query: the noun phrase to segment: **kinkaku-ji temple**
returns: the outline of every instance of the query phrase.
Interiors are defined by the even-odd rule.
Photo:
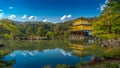
[[[83,39],[84,38],[91,37],[92,30],[93,32],[92,26],[90,22],[90,19],[89,18],[85,18],[81,17],[79,18],[75,20],[74,20],[72,25],[69,29],[70,33],[69,39]]]

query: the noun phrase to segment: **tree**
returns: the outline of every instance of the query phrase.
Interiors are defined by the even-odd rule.
[[[0,26],[1,36],[3,36],[3,37],[11,39],[13,36],[13,32],[14,34],[17,28],[13,22],[14,21],[12,21],[8,19],[3,19],[1,20],[0,21]]]
[[[120,10],[119,12],[120,8],[119,10],[118,6],[119,8],[120,6],[119,6],[120,2],[119,0],[109,0],[108,4],[106,4],[106,6],[104,10],[101,14],[98,18],[96,18],[98,19],[93,22],[93,26],[94,32],[93,30],[93,35],[100,37],[105,36],[108,38],[109,35],[109,37],[113,36],[113,38],[118,35],[119,35],[120,27]]]
[[[53,33],[50,31],[49,30],[46,34],[46,38],[47,37],[50,39],[54,37]]]
[[[45,32],[42,26],[39,26],[37,32],[36,32],[38,36],[44,36],[44,32]]]

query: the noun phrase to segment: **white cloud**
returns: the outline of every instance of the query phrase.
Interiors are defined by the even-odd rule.
[[[103,11],[106,6],[105,4],[104,4],[100,6],[100,10]]]
[[[66,52],[63,50],[61,50],[60,53],[65,56],[71,56],[71,52]]]
[[[27,18],[27,15],[24,15],[20,18],[25,19]]]
[[[63,15],[60,19],[61,21],[65,21],[67,19],[71,18],[73,16],[70,14],[68,15]]]
[[[32,56],[35,55],[31,52],[28,53]]]
[[[61,17],[60,20],[62,20],[62,21],[66,19],[68,17],[65,15]]]
[[[7,17],[10,19],[12,19],[16,18],[16,15],[13,14]]]
[[[13,7],[9,7],[9,9],[13,9]]]
[[[0,10],[1,13],[3,10]]]
[[[20,53],[24,56],[26,56],[26,53]]]
[[[15,57],[17,55],[13,54],[10,54],[11,57]]]
[[[67,18],[71,18],[72,16],[70,13],[67,17]]]
[[[110,1],[106,0],[104,4],[101,5],[100,3],[100,10],[103,11],[106,6],[106,4]]]
[[[35,16],[30,16],[29,18],[30,20],[35,19],[37,19],[37,17]]]
[[[0,18],[2,18],[4,16],[4,12],[1,12],[0,14]]]
[[[45,19],[44,18],[43,22],[47,22],[49,20]]]

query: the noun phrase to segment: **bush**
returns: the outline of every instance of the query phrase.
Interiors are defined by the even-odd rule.
[[[57,68],[68,68],[68,66],[64,64],[60,64],[55,67]]]
[[[105,62],[104,67],[105,68],[119,68],[119,63],[113,63],[113,64],[109,62]]]
[[[99,56],[106,58],[107,59],[120,57],[120,47],[115,47],[113,48],[108,48]]]

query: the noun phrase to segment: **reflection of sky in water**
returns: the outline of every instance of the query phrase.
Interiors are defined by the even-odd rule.
[[[42,68],[46,65],[51,65],[52,68],[56,68],[54,67],[58,64],[61,64],[74,65],[80,61],[80,58],[74,55],[73,56],[71,52],[65,52],[65,51],[61,49],[57,49],[57,48],[55,49],[50,49],[52,50],[48,49],[44,50],[40,52],[41,51],[36,50],[32,51],[23,50],[25,51],[15,51],[5,57],[6,60],[11,60],[15,59],[16,61],[16,62],[13,66],[13,68]],[[82,58],[82,60],[87,61],[89,61],[90,57],[91,56]]]

